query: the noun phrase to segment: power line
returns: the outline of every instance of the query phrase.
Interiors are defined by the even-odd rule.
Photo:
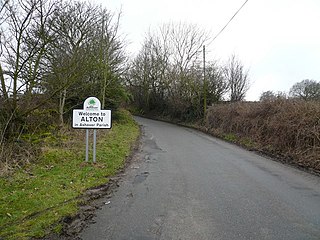
[[[211,42],[212,43],[225,29],[234,18],[240,11],[245,5],[249,0],[246,0],[241,6],[230,19],[226,24],[213,39]]]

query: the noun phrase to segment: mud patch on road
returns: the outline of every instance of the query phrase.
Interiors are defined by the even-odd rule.
[[[35,238],[33,239],[52,240],[75,240],[82,239],[78,237],[79,234],[88,224],[93,223],[93,218],[95,215],[95,211],[100,208],[105,204],[105,200],[111,197],[113,192],[119,185],[120,176],[110,179],[108,183],[91,189],[88,189],[85,194],[78,198],[82,203],[79,207],[78,213],[74,216],[68,216],[61,220],[58,224],[62,224],[63,228],[60,234],[53,233],[43,238]]]

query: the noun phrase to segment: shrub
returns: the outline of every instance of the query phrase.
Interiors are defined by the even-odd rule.
[[[319,102],[309,102],[294,100],[277,99],[273,101],[232,103],[221,105],[215,105],[209,108],[206,118],[206,126],[212,133],[220,135],[223,134],[234,134],[240,139],[250,139],[259,150],[266,151],[284,157],[294,163],[309,168],[320,170],[320,106]]]

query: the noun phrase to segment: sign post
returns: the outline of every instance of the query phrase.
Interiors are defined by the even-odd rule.
[[[96,129],[94,129],[93,136],[93,163],[96,163]]]
[[[93,136],[93,162],[96,163],[96,129],[110,129],[112,125],[111,118],[111,110],[101,110],[101,104],[99,100],[95,97],[88,97],[84,102],[83,109],[73,109],[72,127],[76,129],[86,129],[86,154],[85,161],[88,162],[89,158],[89,129],[94,129]]]
[[[88,162],[89,156],[89,131],[90,130],[86,129],[86,152],[85,161]]]

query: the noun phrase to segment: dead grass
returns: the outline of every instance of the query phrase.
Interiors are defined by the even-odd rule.
[[[241,143],[241,139],[250,139],[256,149],[281,157],[294,164],[320,171],[320,102],[311,102],[287,100],[277,100],[275,101],[237,103],[216,105],[209,108],[206,120],[206,127],[212,133],[220,135],[225,134],[235,134]]]
[[[39,149],[37,149],[31,144],[24,142],[11,142],[3,144],[2,144],[0,152],[0,177],[5,176],[10,174],[16,169],[18,169],[27,164],[28,164],[35,159],[39,152]]]

